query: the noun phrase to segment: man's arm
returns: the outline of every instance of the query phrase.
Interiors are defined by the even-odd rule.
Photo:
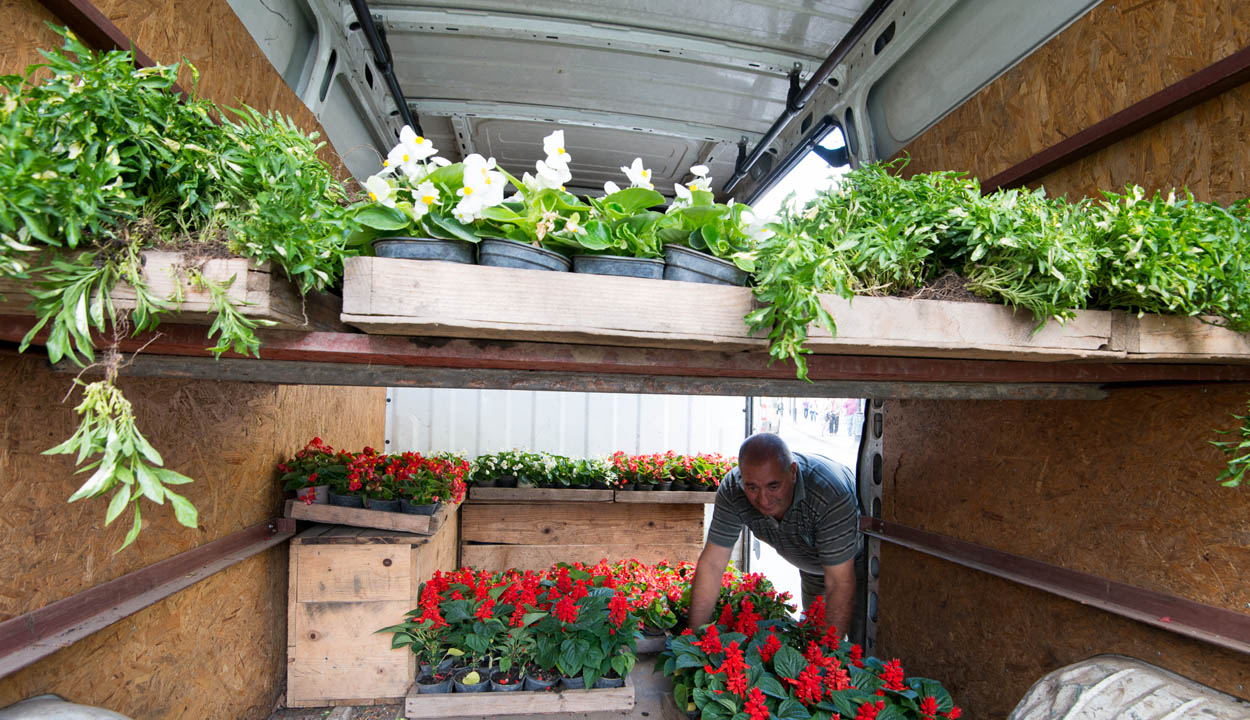
[[[839,636],[849,633],[851,616],[853,611],[856,580],[854,568],[854,558],[837,565],[823,566],[825,588],[824,599],[826,612],[825,621],[837,628]]]
[[[698,560],[695,575],[692,583],[689,627],[696,630],[711,621],[711,616],[720,593],[722,577],[730,559],[732,547],[724,547],[708,540]]]

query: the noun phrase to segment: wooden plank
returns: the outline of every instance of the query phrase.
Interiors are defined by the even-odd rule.
[[[449,694],[443,695],[433,694],[425,695],[417,694],[414,688],[406,698],[404,716],[410,720],[422,718],[473,717],[501,717],[543,715],[568,715],[601,712],[629,712],[635,706],[635,686],[631,677],[626,677],[625,685],[620,688],[577,690],[568,690],[560,692],[534,692],[522,691],[502,693]]]
[[[339,319],[339,300],[328,293],[312,293],[302,297],[295,286],[281,274],[281,270],[268,263],[257,266],[243,258],[218,258],[196,261],[186,253],[148,250],[143,252],[143,277],[151,294],[162,299],[181,298],[178,311],[170,314],[168,319],[181,323],[211,324],[215,319],[210,291],[193,287],[187,278],[186,270],[193,267],[200,270],[205,279],[218,283],[230,283],[225,295],[237,305],[240,313],[249,317],[274,321],[276,328],[306,330],[341,331],[346,329]],[[0,278],[0,310],[6,314],[26,316],[33,315],[27,282]],[[118,310],[134,309],[136,293],[128,284],[119,283],[111,295]]]
[[[461,566],[494,571],[515,568],[521,570],[545,570],[558,561],[572,562],[577,561],[592,564],[604,559],[613,562],[624,559],[635,558],[644,563],[654,564],[662,560],[695,562],[702,550],[702,543],[593,544],[541,545],[478,545],[461,543]]]
[[[296,545],[303,544],[321,536],[330,530],[334,526],[328,525],[321,524],[310,527],[291,539],[292,545]]]
[[[406,532],[428,535],[433,533],[455,513],[457,506],[444,504],[434,516],[417,515],[335,506],[324,504],[309,504],[287,500],[286,505],[286,516],[295,519],[359,527]]]
[[[1062,325],[1052,320],[1035,333],[1037,322],[1029,312],[997,304],[888,297],[859,296],[850,301],[836,295],[821,294],[821,305],[832,314],[837,324],[836,336],[815,325],[810,328],[807,347],[817,354],[841,354],[981,358],[1003,358],[1015,360],[1122,359],[1126,353],[1112,349],[1112,312],[1081,310],[1075,318]]]
[[[617,344],[692,348],[763,349],[766,341],[747,337],[743,317],[754,307],[751,291],[746,288],[564,272],[543,272],[451,263],[370,257],[345,259],[343,322],[371,333],[516,340],[594,342],[609,340]]]
[[[527,503],[508,505],[481,504],[464,506],[461,527],[462,542],[527,545],[574,545],[578,544],[621,545],[653,540],[664,543],[698,543],[702,541],[703,507],[692,505],[620,505],[612,503],[588,505],[584,503]]]
[[[294,523],[284,519],[275,519],[239,531],[96,586],[41,608],[0,622],[0,678],[55,652],[208,577],[294,536]]]
[[[410,557],[414,550],[409,545],[302,545],[293,547],[291,551],[300,566],[295,602],[346,602],[394,600],[412,602]]]
[[[615,502],[620,503],[671,504],[713,504],[715,501],[716,491],[622,491],[617,490],[615,494]]]
[[[411,652],[391,650],[391,634],[373,632],[377,629],[396,623],[414,603],[406,599],[381,602],[295,602],[289,611],[294,614],[293,651],[288,656],[288,703],[339,704],[350,698],[391,698],[405,695],[415,673],[415,658]]]
[[[1213,317],[1200,317],[1145,315],[1139,318],[1129,316],[1136,326],[1129,337],[1123,341],[1130,359],[1154,360],[1181,360],[1192,362],[1229,361],[1250,362],[1250,335],[1235,332],[1215,324],[1220,319]]]
[[[474,487],[469,489],[468,499],[475,502],[613,502],[613,490],[563,488],[544,488],[528,487],[506,488]]]

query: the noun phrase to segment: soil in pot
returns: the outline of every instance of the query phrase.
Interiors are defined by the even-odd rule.
[[[664,261],[655,259],[627,257],[607,255],[574,255],[573,260],[573,271],[579,273],[586,273],[625,276],[652,279],[661,279],[664,271]]]
[[[535,666],[531,666],[527,669],[524,681],[524,687],[526,691],[554,691],[560,679],[557,673],[540,669]]]
[[[455,692],[462,693],[477,693],[489,691],[490,683],[486,674],[480,672],[476,669],[470,668],[466,668],[455,673],[453,677],[453,681]],[[466,682],[466,680],[476,680],[476,682]]]
[[[449,672],[442,672],[434,675],[428,674],[419,675],[416,679],[416,686],[419,694],[445,694],[451,692],[452,682],[452,674]]]
[[[490,683],[492,691],[499,692],[510,692],[522,690],[525,686],[523,679],[515,672],[510,672],[496,671],[490,675]]]
[[[329,505],[354,508],[363,508],[363,497],[358,495],[339,495],[331,491],[328,494]]]
[[[400,512],[400,500],[396,499],[388,500],[369,498],[367,508],[371,510],[387,512]]]
[[[569,271],[571,264],[569,259],[559,253],[524,243],[504,239],[484,238],[478,247],[479,265],[549,271]]]
[[[428,238],[402,237],[390,237],[375,240],[373,246],[375,254],[380,257],[428,260],[437,260],[469,264],[475,264],[475,244],[460,240],[447,240]]]

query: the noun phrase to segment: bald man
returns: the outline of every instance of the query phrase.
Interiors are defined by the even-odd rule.
[[[748,438],[739,449],[739,464],[725,476],[718,490],[708,538],[698,562],[691,595],[690,626],[697,629],[710,621],[732,549],[744,525],[799,569],[805,611],[818,595],[824,598],[826,621],[835,625],[842,634],[850,632],[856,588],[855,559],[863,547],[853,470],[822,456],[793,453],[779,436],[769,433],[759,433]]]

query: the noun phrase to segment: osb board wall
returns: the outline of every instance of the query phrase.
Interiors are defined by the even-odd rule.
[[[904,148],[911,157],[908,173],[942,170],[963,170],[984,180],[1250,44],[1250,4],[1236,0],[1170,0],[1119,2],[1106,0]],[[1245,168],[1250,156],[1250,124],[1246,112],[1250,91],[1245,85],[1029,184],[1045,186],[1050,195],[1097,196],[1102,189],[1119,189],[1131,181],[1151,189],[1187,186],[1201,199],[1227,203],[1250,194],[1250,179]]]
[[[0,354],[0,395],[9,407],[0,416],[0,476],[11,480],[0,487],[0,525],[5,541],[0,548],[0,619],[8,619],[280,514],[282,499],[274,467],[315,435],[337,447],[381,446],[384,433],[384,389],[273,386],[257,384],[122,378],[121,387],[134,406],[138,425],[171,467],[196,479],[183,493],[200,509],[200,528],[192,531],[177,524],[168,510],[144,505],[144,530],[133,547],[114,555],[128,528],[127,516],[104,528],[105,501],[64,502],[85,477],[73,477],[72,458],[39,454],[73,433],[75,397],[63,404],[72,377],[49,371],[43,358]],[[7,678],[0,679],[0,707],[35,692],[55,692],[83,703],[99,704],[137,718],[174,717],[264,717],[274,702],[284,663],[286,551],[276,548],[211,578]],[[195,712],[162,712],[174,689]],[[123,682],[134,686],[124,693],[117,689]],[[100,661],[83,664],[84,656]]]
[[[94,0],[94,5],[134,43],[156,62],[168,64],[188,59],[200,72],[198,94],[230,108],[243,103],[265,112],[276,111],[289,116],[306,132],[317,132],[323,141],[327,137],[314,115],[299,99],[265,57],[226,0],[179,0],[167,3],[154,0]],[[0,15],[6,21],[0,28],[0,73],[23,74],[28,65],[42,61],[37,49],[59,49],[63,41],[45,23],[64,24],[37,0],[0,0]],[[319,155],[336,169],[341,179],[349,176],[328,142]],[[179,82],[188,92],[194,86],[188,69],[183,67]]]
[[[1214,482],[1225,461],[1208,443],[1217,428],[1235,427],[1230,412],[1243,412],[1249,387],[1239,386],[1115,390],[1103,401],[889,401],[886,407],[883,515],[885,519],[1238,612],[1250,606],[1250,528],[1246,524],[1250,495],[1245,489],[1225,489]],[[1043,673],[1095,654],[1115,651],[1133,655],[1245,698],[1250,656],[1230,653],[1041,593],[1015,589],[1013,584],[887,545],[882,564],[880,654],[905,659],[909,672],[937,677],[963,690],[963,701],[979,709],[972,717],[1001,717]],[[995,428],[993,433],[968,432],[973,428]]]
[[[902,548],[883,543],[878,657],[901,658],[907,674],[940,679],[970,720],[998,720],[1005,719],[1033,683],[1054,669],[1100,654],[1113,653],[1139,658],[1243,698],[1250,697],[1250,657],[1148,626],[1036,590]]]

